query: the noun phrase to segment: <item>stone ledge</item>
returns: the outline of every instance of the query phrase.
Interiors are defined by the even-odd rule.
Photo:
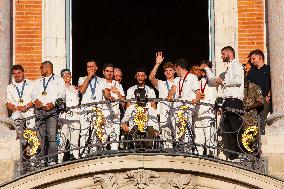
[[[214,161],[196,158],[179,156],[151,155],[127,155],[123,156],[108,157],[97,159],[93,159],[71,163],[44,170],[34,174],[25,176],[3,186],[3,188],[30,188],[43,186],[48,187],[52,186],[53,187],[66,184],[69,186],[69,184],[76,181],[78,187],[80,184],[80,179],[85,179],[88,177],[89,182],[92,183],[91,179],[96,175],[102,175],[106,173],[116,174],[123,173],[130,170],[136,170],[140,169],[153,171],[158,173],[163,172],[170,173],[189,174],[197,178],[207,179],[209,183],[220,182],[224,182],[228,184],[233,188],[253,188],[284,188],[284,182],[271,177],[260,174]],[[200,179],[195,179],[196,184],[197,186]],[[219,188],[223,188],[221,185]]]

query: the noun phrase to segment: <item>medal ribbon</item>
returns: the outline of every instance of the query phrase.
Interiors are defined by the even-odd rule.
[[[91,89],[92,96],[94,96],[97,82],[97,77],[95,77],[94,85],[91,84],[91,83],[93,79],[89,82],[89,85]]]
[[[15,85],[20,101],[21,100],[23,96],[24,90],[26,84],[26,80],[24,80],[21,91],[20,92],[19,88]]]
[[[181,78],[180,77],[179,84],[179,95],[180,97],[183,89],[183,87],[184,83],[189,73],[188,71],[183,79]],[[180,84],[181,80],[183,80],[182,83],[183,84]]]
[[[206,78],[206,81],[204,85],[202,83],[202,79],[200,80],[201,84],[200,82],[200,87],[201,93],[204,93],[207,83],[208,82]]]
[[[45,83],[45,76],[43,79],[43,88],[45,92],[47,88],[50,81],[54,76],[54,74],[52,74],[50,78],[48,80],[46,84]]]

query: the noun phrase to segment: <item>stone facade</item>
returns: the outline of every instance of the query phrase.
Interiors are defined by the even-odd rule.
[[[55,61],[55,72],[58,73],[65,66],[66,58],[65,35],[65,7],[64,0],[53,1],[47,0],[0,0],[0,63],[1,67],[0,72],[0,79],[2,86],[0,89],[0,101],[5,102],[5,89],[11,79],[9,71],[12,64],[23,64],[29,79],[34,79],[39,77],[39,64],[44,59],[49,59]],[[265,5],[264,0],[214,0],[215,50],[214,62],[216,63],[217,74],[223,71],[223,65],[220,58],[220,51],[223,46],[231,45],[238,52],[237,56],[244,64],[248,52],[256,48],[262,49],[266,54],[266,44]],[[283,30],[284,28],[283,20],[284,0],[267,1],[268,6],[269,40],[269,51],[272,76],[272,89],[274,109],[275,113],[271,115],[270,120],[271,127],[268,127],[267,133],[263,138],[263,151],[269,162],[268,173],[277,177],[284,178],[284,169],[282,162],[284,156],[284,152],[282,147],[283,141],[284,130],[282,126],[284,124],[283,119],[284,115],[283,110],[284,94],[282,85],[284,77],[282,72],[284,64],[282,62],[284,53],[282,45],[284,44]],[[0,120],[1,124],[0,135],[0,182],[13,178],[15,167],[14,163],[19,157],[19,141],[16,140],[16,135],[15,131],[9,129],[11,124],[7,117],[7,113],[4,102],[0,107]],[[149,172],[145,171],[146,167],[136,162],[140,166],[129,168],[134,170],[121,174],[126,178],[127,182],[136,186],[146,187],[143,180],[148,179],[159,180],[161,187],[168,186],[163,180],[164,178],[171,179],[160,170],[153,170],[148,166]],[[104,176],[102,172],[96,176],[94,174],[88,177],[81,179],[91,183],[90,187],[103,187],[103,182],[111,177],[122,176],[117,173],[108,173],[112,175]],[[200,176],[188,173],[189,182],[184,184],[179,180],[170,182],[180,184],[175,188],[195,188],[202,187],[195,183],[202,180]],[[141,179],[139,183],[131,177],[134,173],[140,175]],[[243,188],[250,187],[242,184],[226,188]],[[176,179],[183,178],[177,173],[173,173]],[[211,179],[209,183],[222,182]],[[261,179],[268,179],[267,184],[271,178],[261,177]],[[13,38],[13,47],[11,44],[11,35]],[[51,181],[58,177],[49,177]],[[213,186],[201,186],[205,189]],[[230,184],[235,183],[235,180],[230,180]],[[215,170],[220,168],[214,164]],[[35,181],[33,178],[29,177],[30,181]],[[223,173],[222,178],[227,178]],[[164,164],[157,164],[161,167]],[[227,168],[222,171],[229,171]],[[238,178],[245,178],[234,175]],[[149,176],[144,177],[144,173]],[[279,182],[272,179],[275,183]],[[157,187],[160,185],[156,185],[152,187]],[[62,167],[57,168],[59,171]],[[56,20],[56,24],[52,23]],[[251,175],[247,172],[247,176]]]
[[[128,155],[126,156],[106,157],[97,159],[87,160],[59,166],[51,169],[39,171],[38,173],[20,178],[20,179],[2,186],[3,189],[32,188],[51,188],[55,189],[64,188],[75,189],[79,188],[90,189],[135,189],[133,188],[142,189],[193,189],[227,189],[229,188],[242,189],[263,188],[276,189],[284,188],[284,182],[271,177],[221,163],[203,159],[179,156],[149,155]]]
[[[12,125],[11,121],[7,116],[7,110],[4,102],[6,101],[6,87],[10,81],[10,77],[11,55],[11,32],[10,34],[12,24],[11,21],[11,0],[0,0],[0,8],[1,6],[0,15],[0,67],[1,65],[0,74],[0,80],[1,84],[0,91],[0,148],[0,183],[14,178],[15,174],[15,163],[19,158],[19,141],[20,140],[16,141],[16,134],[14,130],[10,130],[11,125]]]
[[[284,165],[283,167],[284,153],[283,145],[284,141],[284,100],[284,85],[283,87],[284,77],[283,72],[284,66],[283,62],[284,56],[284,35],[282,31],[284,30],[284,0],[279,0],[275,1],[268,1],[268,10],[269,50],[271,66],[271,75],[272,93],[273,109],[273,113],[268,119],[268,125],[266,134],[263,138],[263,154],[267,157],[268,161],[268,173],[274,176],[284,179]]]

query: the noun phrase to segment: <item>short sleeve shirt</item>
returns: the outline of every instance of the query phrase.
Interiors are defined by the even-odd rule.
[[[103,92],[104,86],[102,82],[102,78],[96,76],[95,78],[94,78],[90,81],[88,86],[85,92],[82,96],[82,102],[80,103],[85,104],[95,102],[99,102],[103,100]],[[78,83],[79,86],[83,84],[86,79],[87,76],[83,77],[80,77]],[[94,95],[91,89],[93,87]]]

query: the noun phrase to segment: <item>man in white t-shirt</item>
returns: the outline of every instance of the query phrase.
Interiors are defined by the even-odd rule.
[[[192,116],[195,105],[200,99],[200,94],[197,76],[194,75],[188,72],[187,67],[188,69],[188,62],[184,59],[180,59],[175,62],[176,74],[180,77],[178,81],[175,82],[173,86],[169,92],[168,99],[175,99],[184,101],[184,103],[181,102],[175,103],[175,112],[173,122],[175,126],[176,134],[176,140],[182,140],[188,142],[193,141],[193,135]],[[182,123],[183,118],[186,118],[186,124]]]
[[[147,78],[146,71],[145,69],[140,67],[136,69],[135,78],[137,80],[137,84],[131,87],[127,90],[127,94],[126,99],[129,100],[134,100],[135,98],[135,90],[139,88],[145,90],[145,95],[146,93],[147,98],[156,98],[155,92],[152,88],[145,84],[145,82]],[[156,109],[156,105],[154,101],[151,101],[146,104],[147,107],[151,107],[150,106],[155,109]],[[127,107],[129,107],[131,103],[129,101],[127,104]]]
[[[99,139],[98,134],[99,134],[95,127],[96,120],[97,116],[95,109],[96,108],[102,109],[102,104],[87,105],[96,102],[102,102],[104,99],[104,97],[109,100],[110,98],[110,92],[104,88],[104,84],[102,82],[102,78],[96,76],[96,72],[98,68],[96,61],[92,60],[87,62],[87,76],[79,78],[78,84],[79,86],[79,90],[82,95],[82,99],[81,104],[82,106],[81,111],[82,115],[80,117],[81,128],[80,135],[80,147],[86,146],[79,153],[83,156],[92,148],[87,146],[95,143]],[[95,134],[95,138],[91,138],[94,136]],[[95,133],[93,136],[93,132]]]
[[[117,141],[119,140],[120,130],[120,115],[119,102],[110,102],[112,103],[107,103],[103,104],[103,107],[102,107],[104,115],[106,118],[105,133],[106,131],[105,139],[106,141],[108,137],[110,141]],[[104,88],[108,90],[110,93],[111,97],[110,97],[112,101],[123,100],[125,100],[125,96],[124,91],[121,84],[117,81],[113,79],[114,70],[114,66],[111,64],[106,64],[103,69],[103,73],[104,77],[102,80],[102,85],[104,85]],[[111,143],[110,146],[111,146],[111,150],[118,150],[118,143]]]
[[[49,142],[44,142],[44,146],[42,146],[42,155],[57,154],[57,146],[56,139],[57,131],[58,113],[56,109],[56,103],[57,99],[65,99],[65,84],[63,79],[53,73],[53,64],[49,61],[45,61],[41,63],[40,69],[42,77],[36,80],[32,93],[32,96],[34,101],[36,118],[40,121],[45,120],[43,125],[40,128],[40,135],[43,141],[47,140]],[[48,164],[54,164],[54,162],[57,162],[57,155],[48,157]],[[46,151],[45,148],[49,148]]]
[[[17,119],[23,119],[27,118],[30,119],[26,121],[26,128],[33,128],[35,125],[35,119],[33,118],[29,118],[29,117],[34,115],[33,103],[32,98],[32,93],[33,85],[31,81],[25,78],[24,70],[22,66],[20,65],[14,65],[11,70],[13,78],[13,80],[11,84],[7,86],[6,93],[7,100],[6,101],[6,105],[8,109],[8,110],[12,112],[11,118],[13,121]],[[19,132],[23,132],[23,128],[17,128]]]
[[[60,120],[62,123],[60,135],[60,140],[59,149],[62,150],[66,150],[68,147],[67,143],[68,144],[75,159],[79,159],[79,150],[71,150],[79,147],[79,144],[80,126],[79,111],[77,107],[79,103],[78,88],[71,84],[72,77],[71,73],[69,69],[63,69],[61,72],[61,76],[64,80],[65,84],[66,96],[65,100],[68,111],[60,114]],[[60,153],[58,158],[59,162],[63,162],[63,158],[66,153]]]
[[[172,87],[174,83],[175,78],[174,76],[175,72],[175,68],[174,64],[170,62],[166,62],[163,66],[164,74],[167,80],[163,81],[156,78],[156,74],[160,65],[161,65],[164,59],[162,52],[158,52],[157,54],[156,52],[156,61],[155,65],[150,73],[149,78],[149,79],[154,87],[158,90],[159,94],[159,98],[166,99],[168,95],[169,91]],[[170,112],[171,106],[174,103],[169,103],[168,101],[164,100],[160,102],[159,102],[157,106],[157,112],[160,116],[161,139],[164,140],[172,140],[172,126],[170,116],[171,116]],[[171,148],[173,144],[165,142],[164,145],[165,148]],[[178,79],[177,77],[176,80]]]
[[[194,128],[195,132],[195,143],[200,145],[204,145],[214,147],[216,146],[216,137],[215,114],[215,102],[217,95],[217,88],[207,81],[208,79],[205,71],[200,69],[200,67],[202,68],[210,66],[211,62],[209,60],[205,60],[200,63],[201,66],[196,65],[192,67],[191,72],[199,78],[199,89],[202,95],[200,102],[196,105],[195,109],[195,113],[193,117]],[[208,150],[205,146],[201,146],[197,148],[200,155],[206,155],[215,156],[214,148],[209,148]]]

